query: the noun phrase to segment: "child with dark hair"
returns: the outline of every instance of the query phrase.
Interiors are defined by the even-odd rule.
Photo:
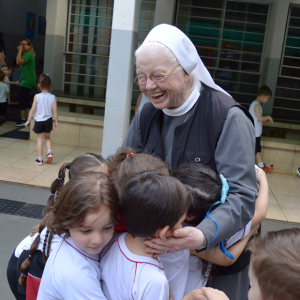
[[[38,292],[37,300],[100,299],[105,299],[100,286],[100,267],[99,263],[101,250],[112,238],[119,211],[119,197],[114,185],[107,175],[100,173],[91,173],[78,174],[63,186],[55,202],[48,212],[48,216],[45,221],[47,227],[53,235],[56,234],[62,238],[49,257],[46,264]]]
[[[10,104],[10,94],[9,90],[7,86],[4,82],[5,77],[5,73],[1,71],[0,72],[0,115],[1,113],[0,127],[5,121],[7,104]]]
[[[186,216],[186,212],[191,202],[191,198],[186,188],[177,179],[161,173],[152,171],[132,175],[122,188],[120,201],[121,205],[121,211],[126,229],[129,233],[123,233],[112,240],[103,252],[100,263],[103,291],[108,300],[113,299],[159,299],[169,300],[169,288],[168,281],[164,272],[164,267],[160,260],[153,258],[153,256],[145,251],[146,247],[144,243],[147,239],[154,237],[159,237],[162,239],[172,235],[172,230],[182,227],[182,223]],[[193,292],[183,299],[193,299]]]
[[[190,250],[191,255],[189,262],[189,274],[185,294],[194,289],[198,289],[205,285],[207,280],[212,263],[221,266],[230,266],[237,260],[245,248],[249,239],[257,230],[260,224],[264,219],[266,215],[268,206],[268,185],[265,173],[260,169],[256,167],[257,173],[257,179],[260,185],[259,195],[256,201],[255,213],[253,218],[246,227],[227,240],[221,243],[219,247],[215,247],[209,253],[201,252],[198,253],[194,250]],[[190,164],[186,164],[180,166],[172,171],[171,174],[182,182],[188,189],[193,199],[191,206],[189,208],[185,222],[190,225],[195,226],[199,224],[206,217],[210,218],[209,213],[219,205],[223,205],[226,201],[228,190],[228,185],[225,178],[214,169],[206,165]]]
[[[42,92],[36,95],[35,95],[32,107],[30,111],[28,119],[25,124],[27,128],[30,124],[30,122],[34,115],[35,122],[34,131],[37,135],[37,145],[38,157],[35,163],[40,166],[43,165],[43,142],[45,138],[47,149],[47,154],[45,162],[47,163],[51,163],[53,159],[52,149],[51,151],[52,145],[50,135],[53,125],[52,114],[52,110],[55,117],[55,129],[58,129],[58,114],[56,98],[53,94],[50,93],[52,86],[50,77],[46,73],[39,76],[37,88]]]
[[[120,192],[122,187],[133,174],[139,173],[147,171],[157,171],[169,175],[168,164],[159,158],[145,153],[137,153],[131,148],[126,148],[118,151],[112,158],[110,162],[111,176],[116,185]]]
[[[145,153],[140,153],[136,154],[132,148],[127,148],[119,151],[113,156],[110,163],[111,169],[111,176],[117,187],[120,193],[125,183],[135,174],[147,171],[156,171],[164,174],[169,175],[168,165],[158,157]],[[189,249],[179,252],[166,254],[160,257],[160,261],[162,262],[166,276],[168,280],[169,286],[174,296],[175,300],[182,299],[184,296],[186,282],[188,275]]]
[[[291,300],[299,300],[300,298],[300,247],[300,229],[296,228],[290,228],[277,231],[269,231],[263,236],[258,236],[250,242],[247,248],[251,252],[250,271],[249,269],[250,287],[248,297],[249,300],[276,300],[280,299]],[[217,290],[211,289],[201,288],[207,300],[229,300],[226,295]]]
[[[274,170],[274,168],[265,166],[266,165],[262,162],[261,153],[261,146],[260,139],[262,132],[262,122],[268,121],[267,122],[273,123],[273,120],[271,116],[262,116],[262,106],[260,105],[267,103],[269,99],[272,95],[272,91],[271,90],[267,85],[262,85],[264,86],[259,87],[256,100],[252,102],[249,108],[249,111],[254,120],[255,132],[256,141],[255,150],[255,158],[257,165],[261,168],[266,172]]]
[[[50,254],[61,239],[57,234],[52,234],[46,226],[46,222],[47,216],[45,216],[40,223],[40,224],[34,227],[31,234],[21,241],[13,253],[7,267],[7,278],[11,289],[16,299],[25,300],[26,298],[26,288],[30,289],[28,293],[36,300],[39,284],[44,270],[45,264]],[[110,175],[110,169],[107,161],[97,154],[87,153],[77,157],[70,163],[64,163],[59,170],[58,176],[53,182],[50,189],[51,194],[46,203],[46,215],[48,210],[50,211],[55,202],[55,200],[64,185],[66,170],[69,170],[68,174],[69,180],[79,174],[89,172],[101,172],[107,175]]]

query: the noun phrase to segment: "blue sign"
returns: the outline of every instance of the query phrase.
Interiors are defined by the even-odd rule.
[[[46,27],[46,18],[41,16],[39,18],[39,22],[38,33],[42,35],[45,35]]]
[[[31,39],[33,39],[35,35],[35,27],[36,19],[36,15],[35,13],[27,12],[27,21],[26,34],[26,38]]]

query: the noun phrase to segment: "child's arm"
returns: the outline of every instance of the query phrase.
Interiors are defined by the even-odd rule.
[[[269,196],[269,188],[267,178],[265,173],[262,169],[258,168],[257,167],[257,172],[256,174],[257,180],[259,184],[259,194],[255,204],[255,212],[254,216],[252,220],[252,227],[259,225],[265,218],[267,213]]]
[[[26,127],[29,127],[27,126],[31,123],[30,122],[34,115],[37,107],[37,100],[35,95],[34,98],[34,99],[31,110],[30,110],[28,119],[26,123],[25,124]]]
[[[260,107],[257,103],[254,107],[254,110],[256,114],[257,118],[259,122],[270,121],[272,124],[273,122],[273,120],[271,116],[267,116],[263,117],[261,114]]]
[[[58,129],[58,112],[57,105],[56,96],[55,98],[55,103],[54,101],[53,111],[55,119],[55,129]]]
[[[190,255],[195,255],[202,259],[220,266],[229,266],[233,264],[238,258],[244,250],[250,238],[253,234],[255,234],[258,229],[259,226],[252,226],[251,230],[248,236],[247,236],[236,243],[230,248],[226,250],[234,256],[233,260],[227,257],[221,250],[218,246],[215,247],[205,255],[205,251],[198,253],[194,250],[190,250]]]
[[[20,82],[19,81],[15,81],[15,82],[9,80],[9,78],[5,77],[4,81],[6,84],[13,85],[19,85]]]
[[[7,92],[6,93],[8,100],[8,106],[10,103],[10,92],[9,91]]]

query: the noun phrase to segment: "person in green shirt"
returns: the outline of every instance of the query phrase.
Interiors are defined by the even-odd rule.
[[[24,39],[17,48],[18,50],[17,58],[16,59],[17,65],[21,66],[21,73],[20,86],[18,94],[18,98],[20,106],[21,116],[21,120],[14,125],[16,126],[24,126],[27,120],[28,114],[31,107],[30,102],[30,92],[32,88],[36,86],[36,81],[35,58],[35,52],[32,44],[29,39]]]

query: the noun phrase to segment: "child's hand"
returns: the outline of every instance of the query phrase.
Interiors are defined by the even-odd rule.
[[[8,101],[8,105],[10,105],[10,99],[8,99],[7,103]]]
[[[197,289],[192,291],[183,298],[182,300],[209,300],[202,290],[201,289]]]
[[[30,121],[28,119],[25,124],[26,127],[28,127],[30,123]]]
[[[266,173],[260,168],[257,168],[256,170],[256,174],[257,182],[260,184],[265,181],[267,181]]]
[[[58,128],[58,122],[55,122],[55,127],[54,125],[56,131]]]
[[[225,293],[216,289],[206,287],[202,287],[201,289],[208,300],[229,300],[229,299],[225,294]]]
[[[267,122],[273,123],[273,120],[271,116],[267,116],[268,120],[267,118]]]
[[[170,288],[169,291],[169,300],[174,300],[175,299],[173,294]]]

